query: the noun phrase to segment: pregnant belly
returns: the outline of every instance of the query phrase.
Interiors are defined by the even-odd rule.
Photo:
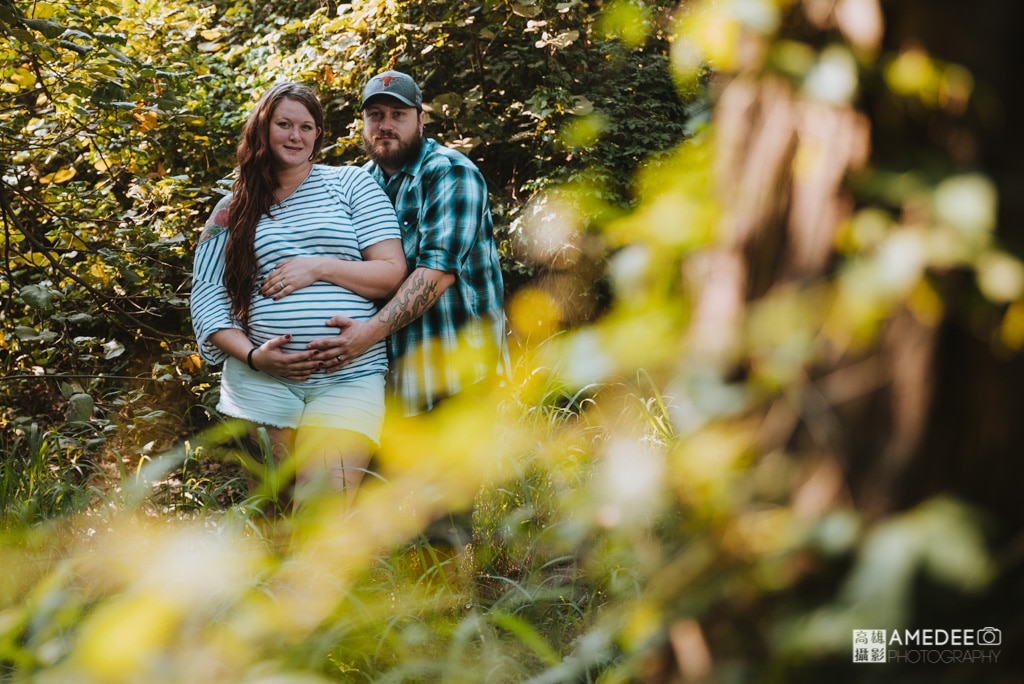
[[[359,320],[369,318],[377,311],[371,302],[341,288],[316,284],[276,301],[258,296],[254,299],[250,319],[250,337],[256,345],[280,336],[289,334],[293,337],[282,349],[291,352],[305,351],[308,342],[338,335],[338,328],[326,326],[326,321],[333,316],[340,315]]]

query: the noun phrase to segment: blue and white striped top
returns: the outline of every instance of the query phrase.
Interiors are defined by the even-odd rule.
[[[352,166],[333,167],[317,164],[292,195],[261,218],[256,230],[255,247],[259,268],[249,316],[248,338],[257,346],[275,337],[291,333],[292,339],[281,349],[295,352],[304,351],[310,341],[336,335],[339,330],[325,326],[326,319],[338,314],[360,320],[371,318],[378,310],[373,302],[339,286],[320,280],[277,301],[259,294],[258,287],[281,259],[305,256],[330,256],[347,260],[361,260],[361,250],[386,239],[401,239],[394,208],[386,194],[364,169]],[[221,329],[242,327],[230,314],[230,301],[223,282],[229,196],[218,202],[195,253],[191,307],[193,325],[202,359],[216,365],[227,359],[227,354],[209,342],[209,336]],[[387,371],[386,343],[380,342],[340,371],[329,374],[318,372],[302,383],[279,378],[283,383],[303,386],[322,385]]]

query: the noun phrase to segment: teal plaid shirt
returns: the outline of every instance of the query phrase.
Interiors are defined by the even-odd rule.
[[[388,383],[392,396],[400,401],[406,416],[432,409],[435,402],[458,392],[465,386],[509,371],[503,302],[504,291],[486,184],[479,170],[465,155],[425,138],[420,155],[387,181],[379,167],[371,161],[364,166],[385,190],[396,208],[409,272],[420,266],[454,274],[457,280],[423,316],[388,337],[388,348],[391,364]]]

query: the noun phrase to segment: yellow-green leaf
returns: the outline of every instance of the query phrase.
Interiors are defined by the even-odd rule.
[[[48,19],[54,16],[56,9],[52,4],[44,2],[35,2],[27,14],[36,19]]]
[[[32,72],[27,69],[19,67],[13,71],[10,77],[10,81],[14,83],[23,89],[29,89],[35,85],[36,81],[36,77]]]
[[[40,183],[46,184],[51,183],[63,183],[75,177],[76,173],[76,169],[73,167],[67,167],[50,174],[48,174],[40,178]]]

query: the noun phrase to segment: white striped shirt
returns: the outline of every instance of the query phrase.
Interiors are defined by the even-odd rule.
[[[361,320],[371,318],[378,310],[373,302],[339,286],[320,280],[277,301],[259,294],[258,287],[280,261],[291,257],[328,256],[346,260],[361,260],[361,251],[382,240],[401,238],[392,204],[385,193],[366,171],[354,166],[333,167],[317,164],[291,196],[271,209],[271,216],[263,215],[256,228],[255,247],[259,270],[249,315],[249,339],[258,346],[275,337],[291,333],[292,339],[281,348],[291,352],[305,351],[308,342],[337,335],[339,331],[324,324],[334,314]],[[191,308],[193,326],[203,359],[212,364],[222,363],[228,355],[210,342],[209,336],[221,329],[242,327],[230,316],[230,301],[224,286],[224,252],[228,232],[224,227],[230,195],[217,204],[195,254]],[[307,386],[327,384],[387,371],[386,343],[381,341],[340,371],[329,374],[318,372],[302,383],[281,378],[283,383]]]

